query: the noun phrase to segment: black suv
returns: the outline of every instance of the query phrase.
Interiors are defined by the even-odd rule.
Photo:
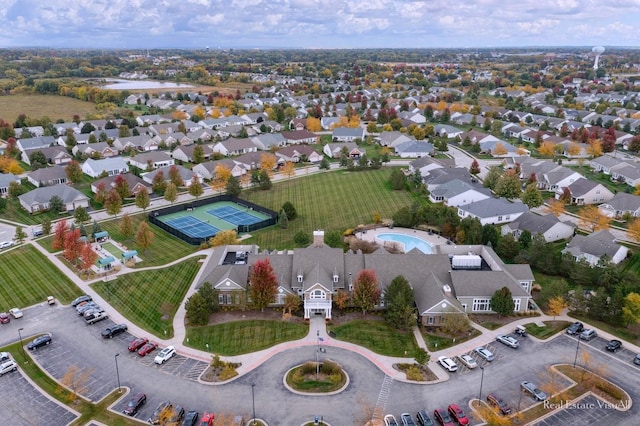
[[[83,302],[85,302],[92,301],[92,297],[88,295],[84,295],[77,298],[71,302],[71,306],[75,307],[79,304]]]
[[[612,352],[616,352],[620,349],[622,348],[622,342],[619,340],[615,340],[616,339],[609,341],[609,342],[606,347],[606,350]]]
[[[39,337],[38,337],[28,344],[27,347],[30,350],[34,350],[39,348],[50,344],[52,340],[51,335],[47,334],[46,334]]]
[[[137,393],[128,401],[127,405],[123,411],[123,413],[127,415],[132,416],[136,415],[141,406],[145,404],[147,400],[146,394],[142,393]]]
[[[127,331],[128,328],[126,324],[119,324],[107,328],[103,330],[101,334],[103,338],[111,338]]]
[[[418,411],[416,416],[418,423],[422,426],[434,426],[434,425],[431,419],[428,415],[426,411],[427,410],[421,410],[419,411]]]
[[[570,335],[577,335],[579,334],[583,331],[584,327],[582,323],[580,322],[574,322],[566,329],[566,333]]]

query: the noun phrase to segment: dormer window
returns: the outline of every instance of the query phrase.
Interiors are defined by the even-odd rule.
[[[333,283],[338,283],[339,280],[339,276],[336,274],[334,274],[333,277]]]
[[[298,283],[302,283],[303,281],[303,276],[302,274],[298,274],[297,277],[297,279]]]

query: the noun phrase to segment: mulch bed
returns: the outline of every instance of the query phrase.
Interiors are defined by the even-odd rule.
[[[434,374],[426,364],[425,365],[413,364],[413,365],[417,366],[422,374],[423,378],[423,382],[429,382],[438,380],[438,376]],[[405,372],[405,369],[401,368],[399,364],[393,364],[393,368],[398,371]],[[418,383],[423,383],[421,382],[415,382]]]

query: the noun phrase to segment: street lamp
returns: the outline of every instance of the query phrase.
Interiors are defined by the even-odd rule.
[[[574,359],[573,368],[574,370],[576,367],[577,360],[580,344],[580,338],[581,337],[577,336],[577,342],[576,351]]]
[[[121,390],[121,387],[119,374],[118,363],[118,358],[120,354],[118,353],[116,353],[114,357],[115,361],[116,371],[118,386],[118,391],[120,394]]]
[[[20,345],[24,361],[26,364],[27,360],[26,355],[24,351],[24,347],[22,339],[21,332],[23,329],[24,328],[19,328],[18,331],[20,343]]]
[[[254,393],[255,383],[254,383],[251,384],[252,397],[253,415],[253,419],[252,424],[253,425],[255,426],[256,422],[255,406],[255,402]]]
[[[478,398],[481,402],[482,398],[482,390],[483,384],[484,372],[484,368],[483,366],[479,366],[481,370],[481,382],[480,387],[479,398]]]

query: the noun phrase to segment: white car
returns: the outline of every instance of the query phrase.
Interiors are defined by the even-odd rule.
[[[516,350],[519,346],[519,341],[513,337],[509,335],[497,335],[496,340]]]
[[[0,249],[2,249],[10,247],[14,244],[12,241],[3,241],[1,242],[0,243]]]
[[[474,359],[474,358],[467,354],[462,354],[464,355],[459,355],[458,358],[462,364],[466,366],[467,368],[472,369],[476,368],[478,365]]]
[[[457,365],[451,358],[443,356],[442,356],[438,358],[438,361],[444,369],[445,368],[448,372],[453,372],[457,371]]]
[[[23,313],[22,312],[19,308],[13,308],[9,310],[9,312],[15,319],[23,317]]]
[[[475,349],[476,354],[483,358],[487,361],[490,362],[494,360],[494,354],[486,348],[484,347],[479,347]]]
[[[399,426],[395,418],[392,414],[388,414],[384,416],[384,420],[385,426]]]
[[[155,357],[154,361],[156,364],[160,364],[160,365],[167,361],[171,358],[176,354],[176,349],[172,346],[167,346],[167,347],[161,350],[159,354]]]

